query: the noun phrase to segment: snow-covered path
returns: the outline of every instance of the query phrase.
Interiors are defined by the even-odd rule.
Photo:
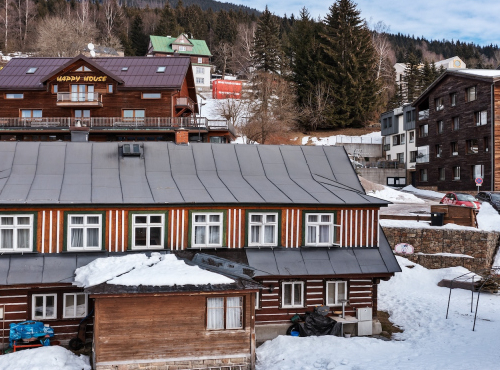
[[[449,289],[437,287],[437,282],[444,278],[453,278],[467,271],[460,267],[437,270],[428,270],[418,265],[410,269],[404,265],[415,265],[404,258],[397,258],[404,270],[387,282],[381,282],[379,289],[379,309],[389,311],[392,320],[405,331],[394,336],[396,340],[388,342],[372,338],[353,338],[321,337],[299,338],[282,336],[259,347],[257,351],[258,359],[257,370],[321,370],[325,369],[356,370],[467,370],[475,369],[490,370],[500,369],[500,355],[498,350],[500,327],[500,296],[488,294],[481,295],[475,333],[472,330],[474,314],[470,312],[471,291],[453,290],[449,320],[445,319]]]

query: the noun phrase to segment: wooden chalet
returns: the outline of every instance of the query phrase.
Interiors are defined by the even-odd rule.
[[[67,320],[63,314],[73,307],[64,294],[78,294],[73,298],[88,301],[87,313],[92,303],[87,293],[71,285],[71,271],[90,259],[115,253],[134,253],[138,251],[170,251],[183,258],[195,260],[200,252],[213,256],[202,263],[208,270],[213,263],[210,258],[222,261],[263,286],[253,301],[257,342],[285,333],[292,315],[309,311],[318,305],[328,305],[335,311],[341,310],[344,301],[346,313],[355,316],[360,310],[369,309],[371,319],[376,320],[377,285],[381,279],[388,279],[400,269],[379,224],[379,208],[388,205],[386,201],[366,195],[344,149],[340,147],[228,145],[201,143],[187,145],[147,142],[134,143],[52,142],[0,142],[0,248],[0,304],[7,304],[6,323],[37,318],[52,325],[59,337],[69,339],[80,318]]]
[[[229,142],[235,135],[234,128],[226,121],[210,121],[198,115],[198,104],[190,58],[184,55],[173,58],[117,57],[88,58],[81,55],[74,58],[13,58],[0,72],[0,141],[67,141],[76,140],[105,141],[175,141],[175,129],[182,128],[188,130],[189,140],[199,142]]]

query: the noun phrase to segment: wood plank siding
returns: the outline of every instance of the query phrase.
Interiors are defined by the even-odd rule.
[[[493,128],[494,132],[493,155],[494,181],[494,185],[492,190],[496,191],[500,191],[500,87],[498,83],[494,86],[494,126]]]
[[[132,249],[130,238],[131,227],[130,216],[135,212],[146,213],[150,211],[153,214],[159,212],[166,215],[164,225],[166,236],[163,248],[158,249],[182,250],[190,248],[190,213],[198,211],[203,212],[212,211],[224,213],[223,231],[224,231],[223,247],[232,248],[242,248],[248,246],[247,223],[247,212],[276,212],[281,218],[279,222],[278,246],[289,248],[297,248],[304,245],[305,214],[309,212],[330,212],[336,215],[335,240],[342,247],[378,247],[378,221],[379,213],[377,208],[357,208],[349,209],[309,207],[245,207],[231,208],[218,206],[210,207],[173,207],[169,208],[130,206],[125,207],[85,206],[57,206],[44,207],[27,205],[22,207],[4,205],[0,210],[0,214],[5,215],[11,214],[31,213],[35,214],[36,234],[36,247],[34,251],[41,253],[61,253],[67,249],[67,220],[70,214],[102,214],[102,248],[110,252],[122,252]]]
[[[255,338],[252,319],[254,315],[253,302],[253,293],[210,294],[195,292],[190,294],[142,297],[96,297],[96,310],[94,339],[95,343],[97,365],[105,363],[117,363],[136,360],[175,359],[179,361],[190,359],[242,357],[248,358],[253,350]],[[230,330],[206,330],[207,317],[207,297],[239,297],[243,297],[243,328]]]

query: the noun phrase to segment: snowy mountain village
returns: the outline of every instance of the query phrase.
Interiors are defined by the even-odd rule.
[[[129,370],[275,370],[498,369],[500,320],[500,91],[500,48],[480,42],[434,41],[394,33],[383,23],[367,22],[361,8],[371,9],[365,1],[337,0],[317,18],[305,8],[290,17],[277,15],[264,4],[265,11],[214,1],[188,3],[56,1],[18,3],[8,0],[2,6],[0,49],[0,369]]]

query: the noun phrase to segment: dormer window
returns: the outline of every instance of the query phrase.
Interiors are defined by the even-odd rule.
[[[85,66],[82,66],[80,67],[76,69],[75,68],[75,72],[91,72],[91,68],[90,70],[89,68]]]
[[[186,51],[186,46],[179,46],[179,51]]]
[[[35,67],[31,67],[27,70],[26,74],[34,74],[37,70],[39,68]]]
[[[155,72],[160,73],[164,73],[166,70],[166,66],[159,66],[158,68],[157,66],[157,71]]]
[[[128,71],[129,67],[123,67],[122,66],[121,71],[124,72]]]

